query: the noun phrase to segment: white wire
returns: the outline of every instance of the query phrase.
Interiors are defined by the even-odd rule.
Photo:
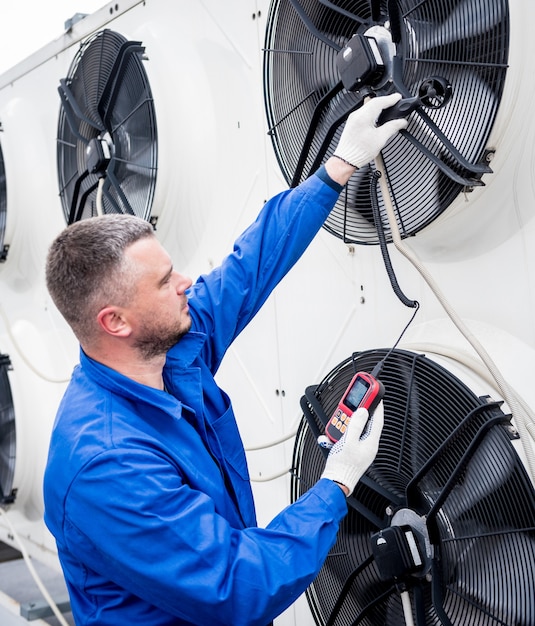
[[[96,207],[97,215],[99,216],[103,215],[103,211],[102,198],[103,193],[104,177],[100,177],[98,183],[96,198]]]
[[[0,514],[7,523],[9,530],[16,542],[31,575],[46,601],[62,626],[70,626],[63,616],[63,615],[49,593],[38,574],[21,539],[10,520],[6,510],[0,506]]]
[[[406,626],[414,626],[414,622],[410,598],[408,591],[404,591],[400,593],[405,620]]]
[[[410,261],[424,279],[453,323],[474,349],[490,372],[513,415],[526,457],[529,472],[533,481],[535,482],[535,451],[531,445],[529,439],[533,439],[535,434],[535,419],[532,413],[526,410],[518,400],[511,388],[492,359],[483,346],[466,325],[450,304],[427,269],[420,261],[414,251],[403,243],[398,227],[385,173],[384,163],[381,155],[376,156],[375,164],[377,169],[381,174],[379,181],[391,231],[393,241],[395,246],[406,259]]]
[[[282,436],[278,439],[265,443],[254,446],[249,446],[245,448],[246,452],[258,451],[270,448],[281,444],[295,437],[297,433],[297,429],[293,430],[293,431]],[[260,483],[275,480],[287,474],[291,471],[291,467],[286,467],[286,468],[274,474],[264,477],[250,477],[251,482],[256,482]]]
[[[295,437],[297,433],[297,428],[289,433],[286,434],[275,440],[266,443],[260,444],[253,446],[249,446],[245,447],[246,452],[257,451],[262,450],[279,445]]]
[[[473,371],[496,391],[500,393],[499,387],[487,368],[479,361],[467,353],[443,345],[430,342],[403,343],[403,347],[409,350],[424,352],[430,352],[453,360]],[[515,395],[517,402],[521,404],[524,410],[533,416],[533,412],[524,399],[520,396],[516,390],[510,387],[511,393]],[[535,418],[532,424],[528,424],[528,428],[535,426]]]

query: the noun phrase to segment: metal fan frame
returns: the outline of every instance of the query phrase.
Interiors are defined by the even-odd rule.
[[[11,361],[8,355],[4,354],[0,354],[0,383],[1,399],[0,412],[0,452],[1,456],[0,461],[3,465],[0,469],[0,505],[12,504],[15,500],[16,496],[16,491],[13,487],[13,483],[15,470],[16,452],[16,426],[13,399],[7,371],[11,369]]]
[[[408,573],[400,579],[375,583],[376,593],[363,598],[354,621],[341,621],[345,603],[355,591],[355,585],[366,570],[375,567],[372,554],[360,553],[352,571],[345,571],[337,599],[328,618],[322,614],[320,595],[326,594],[315,589],[314,585],[306,592],[310,607],[318,624],[371,624],[368,618],[398,594],[401,588],[410,590],[413,596],[416,625],[429,626],[425,609],[434,611],[435,624],[451,626],[459,622],[450,620],[451,602],[456,590],[447,588],[453,565],[448,563],[447,548],[452,545],[447,510],[454,505],[448,499],[463,481],[473,458],[484,455],[489,441],[513,455],[511,440],[517,438],[508,414],[502,413],[501,404],[486,397],[479,398],[451,373],[418,354],[397,350],[391,353],[410,370],[410,361],[422,377],[432,371],[429,382],[436,382],[435,374],[456,394],[465,394],[460,405],[465,407],[462,417],[456,417],[448,434],[408,477],[406,468],[399,467],[400,477],[397,487],[392,482],[395,470],[387,477],[384,466],[387,461],[392,462],[392,446],[397,445],[401,451],[413,435],[409,430],[408,414],[421,402],[428,402],[427,397],[410,400],[411,390],[406,397],[399,396],[399,387],[393,389],[386,384],[385,409],[385,426],[395,406],[397,418],[407,424],[399,430],[400,441],[395,443],[390,432],[382,442],[378,457],[347,502],[352,510],[342,532],[348,532],[357,523],[373,531],[388,528],[396,511],[411,510],[425,518],[433,556],[422,571]],[[325,451],[312,443],[321,434],[340,397],[356,371],[370,371],[388,354],[387,350],[374,350],[354,354],[328,374],[320,384],[308,387],[301,401],[304,416],[299,429],[294,450],[292,490],[292,499],[299,497],[320,474]],[[535,493],[519,458],[515,470],[519,498],[530,499],[527,512],[515,518],[524,529],[515,532],[534,533],[525,518],[529,513],[529,505],[535,512]],[[333,547],[332,560],[340,550],[356,550],[361,543],[346,543]],[[315,460],[303,457],[311,445]],[[469,542],[469,535],[453,540]],[[387,381],[394,376],[393,368],[388,374]],[[310,479],[303,479],[302,469]]]
[[[359,11],[364,2],[313,0],[274,0],[271,4],[265,40],[264,71],[265,106],[269,129],[275,154],[287,182],[293,187],[315,171],[331,154],[349,114],[361,106],[365,98],[397,91],[407,98],[418,96],[418,85],[413,84],[422,67],[430,68],[426,78],[430,79],[436,69],[432,54],[418,55],[418,41],[414,42],[410,22],[414,12],[431,3],[411,3],[407,0],[373,1],[369,3],[369,16],[356,15],[349,7]],[[481,124],[481,131],[474,140],[478,154],[457,137],[453,142],[441,126],[447,118],[440,112],[429,112],[420,106],[410,113],[409,127],[387,146],[383,154],[401,236],[412,236],[430,224],[449,206],[460,193],[485,184],[481,177],[492,172],[489,164],[494,152],[486,143],[496,111],[488,113],[489,120]],[[384,30],[389,16],[389,29],[396,52],[388,64],[385,76],[376,84],[364,84],[356,91],[348,91],[340,80],[333,78],[329,85],[314,88],[314,81],[320,81],[320,74],[329,75],[329,55],[321,47],[340,55],[348,41],[348,35],[341,42],[342,32],[324,33],[317,25],[323,20],[335,29],[327,12],[354,23],[355,36],[371,32],[376,27]],[[355,174],[323,228],[347,243],[378,244],[376,226],[364,204],[366,193],[369,198],[373,191],[366,181],[375,168],[370,164]],[[297,92],[301,101],[285,97],[279,104],[275,92],[276,78],[272,73],[286,71],[286,65],[279,66],[274,59],[289,56],[300,64],[299,57],[317,58],[312,64],[324,64],[316,77],[312,75],[303,78],[303,93]],[[409,201],[407,189],[401,188],[396,173],[396,162],[408,155],[419,154],[418,164],[427,161],[426,176],[431,186],[432,175],[437,177],[435,202],[424,201],[423,191]],[[493,63],[467,59],[454,61],[458,67],[481,73],[495,72],[492,82],[495,93],[495,102],[499,103],[505,82],[508,42],[506,37],[500,44],[505,52],[492,51],[497,60]],[[290,5],[310,38],[302,43],[296,40],[284,50],[285,30],[280,45],[277,36],[281,6],[288,12]],[[313,109],[297,156],[284,137],[292,120],[292,137],[301,134],[301,115],[309,115],[310,105]],[[506,0],[495,0],[501,7],[501,14],[507,16]],[[391,240],[388,223],[385,218],[383,225],[387,239]],[[441,67],[448,67],[448,60],[437,55]],[[310,92],[304,88],[311,82]]]
[[[78,144],[85,147],[86,158],[93,142],[109,144],[110,154],[104,165],[100,165],[100,169],[86,169],[78,174],[69,203],[66,197],[66,188],[70,181],[60,182],[60,193],[68,225],[82,218],[89,197],[101,186],[103,196],[109,204],[113,212],[123,212],[134,215],[136,213],[115,172],[117,166],[123,160],[116,150],[114,138],[119,127],[113,127],[112,112],[124,83],[129,62],[134,62],[138,77],[146,86],[148,97],[136,106],[136,110],[145,105],[149,105],[149,114],[153,136],[151,143],[151,163],[148,169],[152,175],[151,183],[148,187],[143,218],[148,220],[155,190],[155,182],[157,166],[157,151],[154,146],[157,140],[156,120],[148,80],[143,68],[142,60],[145,49],[139,41],[129,41],[117,33],[113,35],[124,40],[118,49],[105,86],[98,104],[98,118],[89,118],[80,107],[71,89],[71,84],[76,77],[81,61],[91,46],[99,42],[99,38],[112,31],[103,30],[97,33],[82,44],[72,64],[67,78],[61,80],[58,89],[62,106],[58,126],[58,148],[62,141],[61,132],[66,121],[67,125]],[[94,180],[82,192],[82,186],[91,176]],[[61,154],[58,150],[58,171],[62,172]],[[86,137],[91,132],[97,132],[96,137]],[[81,132],[82,126],[85,134]]]
[[[6,176],[4,158],[1,143],[0,146],[0,262],[6,261],[9,248],[4,239],[6,230],[7,214],[7,197]]]

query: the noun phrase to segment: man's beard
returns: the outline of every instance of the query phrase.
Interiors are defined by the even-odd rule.
[[[188,333],[191,327],[191,320],[189,317],[188,321],[173,329],[160,326],[151,326],[144,329],[143,334],[136,339],[134,346],[143,358],[150,359],[166,355],[168,351],[182,339],[182,337]]]

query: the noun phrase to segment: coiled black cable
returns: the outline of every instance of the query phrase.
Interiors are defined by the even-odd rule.
[[[370,183],[370,195],[373,217],[378,236],[380,247],[388,277],[395,293],[404,305],[411,308],[419,308],[418,301],[409,299],[403,292],[397,280],[391,261],[387,246],[384,229],[380,214],[377,192],[377,188],[378,180],[381,176],[381,172],[377,171],[373,172]]]

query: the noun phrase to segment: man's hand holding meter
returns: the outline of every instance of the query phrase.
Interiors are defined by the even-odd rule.
[[[347,497],[352,493],[357,483],[376,457],[384,422],[384,411],[382,400],[374,411],[371,424],[367,425],[369,415],[367,409],[361,407],[353,414],[346,431],[340,439],[332,448],[328,456],[322,478],[327,478],[339,484]],[[365,427],[368,433],[365,439],[361,438]]]

